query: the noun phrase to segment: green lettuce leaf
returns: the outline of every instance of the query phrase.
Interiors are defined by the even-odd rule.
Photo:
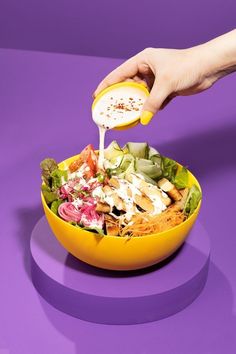
[[[68,223],[76,227],[80,227],[80,226],[77,222],[73,221],[68,221]]]
[[[47,204],[51,204],[54,201],[58,199],[58,196],[56,192],[55,191],[51,191],[50,187],[48,185],[44,184],[41,186],[41,190]]]
[[[184,207],[184,213],[188,216],[190,216],[194,212],[198,205],[202,197],[201,191],[199,189],[196,185],[193,185],[190,189]]]
[[[104,236],[104,231],[101,229],[97,227],[87,227],[79,226],[84,230],[85,230],[98,233],[99,234]]]
[[[45,158],[40,164],[40,165],[42,172],[41,171],[42,178],[46,185],[50,186],[51,188],[51,173],[58,168],[58,166],[55,160],[51,158]]]
[[[162,156],[162,177],[164,177],[173,182],[178,168],[177,163],[173,160],[166,157]]]
[[[51,174],[52,182],[52,189],[57,189],[63,185],[67,179],[68,178],[67,171],[64,171],[59,169],[55,169]]]
[[[72,221],[67,222],[74,226],[82,229],[85,230],[97,233],[103,236],[105,235],[103,230],[99,228],[95,227],[86,227],[81,225],[76,222]]]
[[[187,187],[188,183],[188,170],[184,167],[182,167],[177,173],[173,181],[174,184],[178,189],[182,189]]]
[[[58,208],[63,202],[63,200],[59,199],[58,200],[54,200],[52,203],[50,208],[54,214],[58,215]]]

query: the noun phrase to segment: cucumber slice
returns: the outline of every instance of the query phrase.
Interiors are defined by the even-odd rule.
[[[153,163],[159,165],[157,166],[161,167],[162,160],[161,155],[154,155],[150,157],[150,159]]]
[[[119,167],[125,172],[129,166],[130,164],[134,162],[134,157],[130,154],[125,154],[123,157],[122,161]]]
[[[129,142],[126,144],[127,150],[128,148],[129,153],[135,157],[142,158],[148,158],[149,150],[149,145],[146,143],[139,143],[133,142]]]
[[[135,163],[136,171],[138,172],[142,172],[146,174],[149,177],[153,179],[155,179],[161,176],[162,172],[161,168],[158,164],[154,164],[151,160],[141,159],[136,159],[136,165]]]
[[[149,149],[148,158],[151,159],[153,155],[154,156],[159,155],[160,157],[160,154],[155,148],[151,147]]]
[[[153,166],[153,162],[150,160],[141,158],[137,158],[135,159],[136,161],[136,167],[139,168],[151,166]]]
[[[113,176],[113,175],[117,176],[121,178],[124,178],[122,177],[124,174],[123,170],[119,169],[121,168],[109,169],[110,168],[106,169],[106,171],[109,176]]]
[[[144,167],[141,169],[136,169],[137,174],[138,173],[142,172],[143,173],[152,179],[154,179],[154,180],[161,176],[162,172],[161,171],[156,165],[151,165],[153,166],[146,166],[144,169]]]
[[[151,147],[146,143],[140,143],[130,142],[125,145],[123,150],[116,141],[113,141],[108,147],[105,151],[105,157],[107,161],[106,167],[110,169],[112,173],[122,178],[124,178],[126,174],[131,173],[140,173],[144,175],[145,181],[146,179],[150,183],[156,184],[154,180],[160,178],[163,172],[162,169],[163,162],[161,156],[157,150]]]
[[[111,159],[110,162],[113,167],[116,168],[120,167],[121,164],[124,158],[124,156],[122,155],[120,155],[116,157]]]
[[[123,156],[121,155],[116,157],[111,159],[112,160],[106,160],[105,158],[104,165],[105,169],[115,169],[119,168],[122,162],[123,158]]]
[[[116,141],[112,141],[110,145],[105,149],[104,153],[105,159],[110,160],[116,158],[118,156],[122,156],[124,154],[122,149]]]
[[[135,161],[133,161],[135,160],[131,161],[128,167],[124,172],[124,174],[119,175],[119,177],[124,178],[125,178],[125,176],[131,173],[135,173],[136,172],[135,169]]]
[[[144,173],[140,171],[140,172],[137,173],[136,171],[136,174],[142,176],[146,182],[152,184],[156,186],[157,185],[155,181],[147,175]]]

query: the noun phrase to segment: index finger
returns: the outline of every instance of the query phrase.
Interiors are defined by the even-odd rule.
[[[136,56],[134,56],[129,59],[119,66],[114,70],[107,75],[100,83],[97,87],[93,95],[95,97],[103,90],[109,86],[113,84],[121,82],[136,75],[138,72],[138,65],[137,61]]]

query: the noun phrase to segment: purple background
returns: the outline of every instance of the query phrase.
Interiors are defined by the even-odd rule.
[[[0,348],[9,348],[11,354],[40,354],[44,353],[71,354],[155,354],[159,352],[163,354],[234,354],[236,350],[235,330],[236,326],[235,308],[236,298],[236,287],[235,274],[236,264],[235,209],[236,191],[235,187],[236,173],[235,155],[236,147],[236,127],[235,74],[227,77],[207,91],[199,95],[177,98],[146,127],[139,126],[127,131],[113,131],[108,134],[108,142],[115,138],[122,143],[129,140],[142,141],[146,139],[163,153],[172,157],[187,165],[196,174],[203,188],[204,198],[199,219],[210,235],[212,252],[209,276],[205,289],[193,304],[178,314],[158,322],[129,326],[110,326],[93,324],[73,318],[58,311],[46,303],[36,292],[29,276],[29,246],[30,234],[35,224],[43,214],[39,194],[39,161],[47,156],[62,160],[77,153],[88,143],[98,144],[98,133],[90,115],[91,94],[99,79],[109,70],[119,64],[120,60],[57,54],[38,53],[10,50],[0,50],[0,97],[1,137],[0,141],[2,154],[1,167],[1,192],[2,204],[0,250],[0,273],[1,295],[0,308]]]
[[[203,292],[195,302],[183,311],[162,321],[135,326],[110,326],[93,324],[75,319],[56,310],[45,302],[33,288],[29,274],[29,242],[31,230],[42,214],[39,195],[39,163],[46,155],[61,160],[79,152],[85,145],[92,142],[97,146],[97,130],[91,119],[90,108],[92,100],[91,95],[100,79],[119,64],[122,60],[57,54],[50,54],[0,49],[0,92],[1,198],[2,202],[0,252],[0,354],[40,354],[44,353],[71,354],[111,354],[201,354],[234,354],[236,350],[235,327],[236,283],[235,279],[236,259],[235,215],[236,145],[236,103],[235,98],[236,78],[234,74],[222,80],[211,89],[199,95],[176,99],[146,127],[139,126],[125,132],[111,132],[108,136],[108,142],[115,138],[124,144],[127,140],[141,141],[147,140],[164,154],[168,155],[187,165],[198,176],[203,188],[204,197],[200,220],[211,237],[212,255],[208,282]],[[59,1],[1,0],[0,5],[0,47],[84,54],[114,57],[127,57],[148,46],[185,47],[205,40],[235,27],[236,1],[230,0],[188,1],[147,1],[143,3],[123,0],[116,3],[109,1],[89,2],[63,0]]]
[[[148,46],[171,47],[182,48],[197,44],[219,35],[235,27],[236,0],[148,0],[144,1],[126,0],[113,1],[109,0],[92,1],[72,0],[0,0],[0,47],[83,54],[99,56],[118,57],[124,58],[132,55]]]

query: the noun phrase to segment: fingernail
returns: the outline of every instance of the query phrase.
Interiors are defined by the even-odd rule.
[[[153,113],[149,111],[143,111],[140,118],[140,121],[142,125],[146,125],[149,124],[149,123],[153,117]]]

